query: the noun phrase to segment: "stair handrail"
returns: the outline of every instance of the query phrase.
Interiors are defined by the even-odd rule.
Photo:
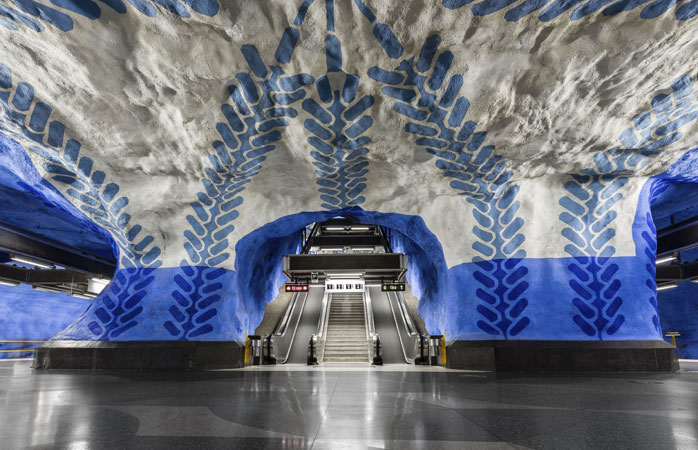
[[[308,299],[308,295],[310,295],[310,291],[306,292],[302,292],[303,296],[303,300],[300,306],[300,310],[295,309],[298,305],[299,292],[294,293],[287,307],[284,316],[278,324],[274,332],[271,337],[272,356],[281,364],[285,363],[291,353],[291,349],[298,330],[298,325],[301,320],[301,315],[305,307],[305,303]],[[286,337],[289,325],[293,320],[294,313],[296,318],[294,327],[290,339]],[[287,344],[286,353],[283,358],[281,356],[283,344]]]
[[[322,363],[324,356],[327,326],[329,319],[330,308],[332,299],[331,293],[330,295],[325,288],[323,295],[321,311],[318,321],[317,332],[310,337],[309,347],[314,347],[315,363]]]
[[[391,297],[391,292],[387,292],[387,297],[388,303],[395,323],[402,352],[406,362],[413,364],[417,358],[418,346],[418,342],[420,339],[420,334],[416,331],[409,312],[404,303],[404,299],[398,292],[392,292],[395,297]],[[393,299],[396,303],[396,307],[393,306]],[[397,319],[399,315],[402,319]]]
[[[382,364],[382,359],[380,349],[380,339],[375,330],[375,325],[373,313],[372,302],[369,289],[368,284],[364,284],[364,293],[363,297],[364,303],[364,313],[369,362],[370,361],[376,364]]]
[[[402,317],[409,336],[420,336],[413,321],[410,313],[405,303],[404,297],[401,292],[394,292],[400,308]]]
[[[291,300],[287,306],[284,314],[281,319],[277,324],[274,330],[273,334],[277,336],[281,336],[285,335],[289,320],[292,313],[295,308],[299,292],[295,292],[292,296]]]

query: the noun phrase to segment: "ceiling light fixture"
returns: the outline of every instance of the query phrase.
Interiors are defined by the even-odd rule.
[[[98,294],[102,292],[106,286],[110,283],[111,279],[93,278],[88,279],[88,286],[87,290],[89,293]]]
[[[657,287],[657,291],[672,289],[677,287],[677,283],[671,283],[669,284],[661,285]]]
[[[675,260],[675,257],[672,255],[668,256],[667,256],[659,258],[656,261],[656,265],[658,265]]]
[[[38,267],[47,269],[51,269],[54,267],[52,264],[27,257],[13,254],[9,257],[13,261]]]
[[[15,281],[5,280],[0,280],[0,285],[16,287],[17,285],[18,287],[20,283]]]

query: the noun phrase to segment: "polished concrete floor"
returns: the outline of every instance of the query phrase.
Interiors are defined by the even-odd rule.
[[[28,361],[0,362],[0,449],[289,449],[363,449],[367,448],[424,449],[634,449],[698,449],[698,373],[579,375],[501,375],[467,372],[397,370],[345,369],[247,370],[189,373],[86,372],[76,371],[49,372],[32,371]]]

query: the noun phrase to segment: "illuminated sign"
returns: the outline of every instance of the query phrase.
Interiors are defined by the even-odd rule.
[[[364,281],[359,279],[327,279],[325,285],[326,290],[330,292],[363,292],[364,288]]]
[[[405,283],[383,283],[381,287],[382,291],[405,291]]]
[[[309,288],[310,287],[306,284],[292,284],[289,283],[285,284],[285,292],[307,292]]]

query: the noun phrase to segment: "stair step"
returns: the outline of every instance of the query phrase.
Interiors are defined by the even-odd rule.
[[[325,357],[324,362],[364,362],[364,363],[368,362],[368,358],[367,357],[361,358],[355,358],[333,357],[329,357],[331,358],[326,358]]]
[[[358,346],[336,346],[326,347],[326,350],[339,351],[366,351],[367,347],[368,346],[364,346],[360,345]]]
[[[352,294],[333,294],[330,309],[326,335],[324,354],[324,362],[368,362],[368,344],[366,338],[363,295],[359,293]]]

